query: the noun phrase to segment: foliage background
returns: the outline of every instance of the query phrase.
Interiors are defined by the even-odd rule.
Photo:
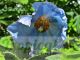
[[[30,58],[26,55],[29,54],[26,52],[29,52],[29,49],[19,48],[19,47],[20,46],[16,45],[17,47],[15,47],[15,44],[14,44],[12,39],[10,35],[7,31],[6,29],[8,25],[9,25],[17,20],[20,15],[22,15],[33,14],[31,13],[35,10],[32,7],[32,3],[37,2],[46,1],[44,0],[0,0],[0,60],[21,60],[19,59],[24,60],[38,60],[36,59],[40,60],[38,59],[43,60],[79,60],[80,58],[80,52],[79,54],[80,50],[80,1],[78,0],[48,0],[48,1],[53,3],[59,7],[65,10],[66,15],[68,19],[68,26],[67,35],[67,39],[66,39],[64,44],[64,48],[60,49],[57,51],[58,50],[53,50],[52,54],[45,54],[47,49],[46,48],[42,49],[42,50],[39,56],[36,56],[32,58]],[[56,51],[56,52],[60,52],[63,54],[57,54],[53,53]]]

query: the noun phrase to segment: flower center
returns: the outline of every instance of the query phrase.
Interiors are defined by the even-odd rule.
[[[37,21],[36,21],[34,25],[36,29],[40,32],[44,32],[49,29],[49,24],[50,26],[49,20],[44,16],[40,16],[42,17],[39,17]]]

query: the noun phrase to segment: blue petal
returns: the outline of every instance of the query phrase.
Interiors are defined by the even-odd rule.
[[[62,20],[65,25],[63,26],[67,26],[67,18],[63,9],[59,8],[57,9],[59,9],[59,13]]]
[[[64,41],[66,39],[66,30],[67,30],[67,19],[65,15],[65,13],[63,9],[59,8],[53,4],[49,2],[44,2],[42,3],[42,2],[39,2],[39,3],[37,2],[33,4],[33,7],[36,9],[37,12],[36,12],[36,14],[33,16],[32,21],[33,22],[36,21],[40,16],[44,16],[47,17],[51,22],[55,22],[56,23],[57,22],[57,26],[60,31],[59,31],[59,36],[61,36]],[[48,33],[47,32],[45,33],[47,35]],[[54,32],[51,34],[54,35]],[[52,30],[51,31],[52,32]],[[47,34],[46,33],[47,33]]]
[[[60,15],[62,19],[65,15],[65,13],[63,9],[59,8],[58,7],[58,12]],[[66,17],[66,19],[67,19],[67,18]]]
[[[46,2],[42,3],[42,4],[37,7],[39,8],[35,7],[37,8],[36,14],[33,16],[32,21],[36,21],[40,16],[45,16],[53,12],[56,14],[56,10],[59,9],[54,5],[52,5],[52,4],[48,2]],[[36,5],[35,2],[34,4]]]
[[[54,16],[58,15],[57,16],[59,17],[55,18],[57,19],[59,24],[58,23],[59,27],[61,23],[61,26],[65,24],[62,24],[67,22],[67,18],[65,19],[62,18],[65,16],[65,13],[63,9],[59,8],[53,4],[49,2],[37,2],[33,4],[33,8],[35,5],[35,9],[37,9],[37,11],[35,15],[33,16],[32,21],[36,21],[40,16],[44,16],[48,17],[45,15],[49,15],[48,16],[52,14]],[[51,17],[52,21],[54,18],[52,19]],[[38,6],[38,7],[37,8],[37,6]],[[56,20],[54,20],[54,21],[55,21]],[[60,20],[60,21],[59,22],[59,20]]]
[[[61,37],[64,41],[66,39],[66,35],[67,25],[66,23],[62,29],[61,36]]]
[[[37,11],[40,6],[44,4],[48,5],[50,8],[50,9],[54,11],[54,10],[57,11],[55,10],[56,6],[50,2],[34,2],[36,3],[32,3],[34,4],[32,5],[35,10]]]
[[[66,38],[66,31],[68,27],[67,26],[67,18],[63,9],[59,8],[59,13],[61,17],[64,24],[62,30],[61,36],[64,41]]]
[[[64,10],[55,6],[55,5],[49,2],[45,2],[43,3],[39,3],[39,6],[38,3],[36,3],[32,4],[36,6],[35,7],[37,10],[36,14],[33,16],[32,21],[33,22],[37,20],[40,16],[44,16],[48,18],[50,18],[48,19],[52,21],[50,22],[57,22],[57,24],[60,30],[62,30],[63,27],[67,25],[67,18],[66,18]],[[64,18],[65,16],[65,20]],[[36,7],[37,6],[39,7]]]
[[[66,31],[68,27],[67,26],[67,18],[63,9],[59,8],[59,13],[61,17],[64,24],[62,30],[61,36],[64,41],[66,38]]]
[[[32,3],[34,4],[32,5],[35,10],[37,11],[37,9],[38,9],[40,5],[42,5],[43,2],[34,2],[36,3]]]
[[[50,13],[52,14],[48,14],[48,16],[47,16],[50,21],[53,22],[57,23],[58,26],[56,26],[60,29],[62,29],[65,24],[60,16],[56,14],[55,16],[54,12]]]

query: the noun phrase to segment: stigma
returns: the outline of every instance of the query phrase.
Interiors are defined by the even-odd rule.
[[[44,16],[42,16],[38,18],[34,24],[34,26],[37,30],[39,32],[44,32],[48,30],[50,25],[50,23],[48,19]]]

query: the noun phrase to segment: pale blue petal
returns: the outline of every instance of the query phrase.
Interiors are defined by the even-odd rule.
[[[30,32],[29,32],[31,29],[29,27],[22,24],[18,22],[17,22],[13,24],[10,25],[10,27],[9,25],[7,29],[8,31],[11,35],[14,41],[15,42],[16,42],[21,45],[24,46],[25,46],[28,41],[27,38]]]
[[[21,16],[18,21],[8,26],[7,31],[8,29],[8,31],[11,35],[14,41],[15,42],[16,42],[21,45],[25,47],[27,42],[28,42],[28,38],[27,37],[29,36],[31,29],[28,24],[29,22],[30,20],[31,22],[31,16],[24,15],[26,16]],[[26,23],[25,24],[25,22],[26,22]]]
[[[60,36],[61,33],[60,32],[59,34],[60,30],[57,25],[57,23],[52,22],[52,23],[49,28],[49,31],[47,31],[51,34],[48,35],[55,37],[56,35],[56,37]]]
[[[49,48],[48,49],[50,52],[54,47],[54,49],[58,48],[62,48],[63,46],[63,39],[62,41],[61,37],[56,37],[48,36],[40,37],[42,36],[37,36],[37,38],[34,44],[33,45],[34,49],[34,53],[38,54],[41,50],[43,47]]]
[[[21,16],[18,20],[18,22],[30,27],[31,23],[32,16],[30,15],[25,15]]]

